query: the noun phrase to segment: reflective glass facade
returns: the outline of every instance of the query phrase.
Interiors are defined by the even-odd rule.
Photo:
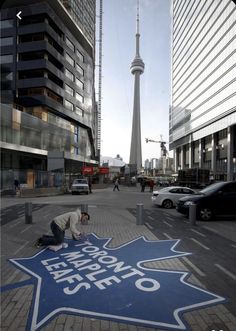
[[[236,98],[236,6],[232,0],[172,0],[172,96],[170,111],[170,148],[176,150],[180,149],[187,144],[192,144],[200,139],[206,139],[201,144],[212,144],[212,135],[235,125]],[[190,148],[190,152],[186,153],[187,157],[177,158],[177,168],[193,165],[193,157],[188,155],[195,148]],[[203,155],[201,162],[197,160],[196,164],[204,166],[204,160],[210,162],[207,166],[212,167],[211,157]],[[184,150],[188,150],[190,146],[186,146]],[[232,129],[232,134],[236,131]],[[234,150],[232,156],[234,160]]]
[[[72,17],[74,21],[79,27],[82,31],[89,42],[93,45],[95,41],[95,19],[96,15],[95,6],[95,0],[60,0]]]
[[[18,20],[15,14],[18,7],[14,1],[5,4],[4,8],[1,8],[0,30],[1,34],[0,42],[1,56],[0,60],[1,72],[1,101],[0,105],[1,129],[1,136],[0,147],[2,147],[1,168],[20,168],[20,162],[8,161],[18,158],[22,146],[24,153],[33,154],[32,159],[40,162],[29,161],[28,167],[32,169],[48,170],[45,159],[51,152],[57,150],[65,152],[65,171],[71,171],[73,164],[73,170],[79,171],[85,161],[88,163],[97,164],[95,146],[95,122],[94,59],[95,43],[89,42],[87,37],[68,13],[58,0],[54,1],[36,1],[30,4],[23,0],[18,0],[17,5],[21,6],[22,14],[22,19]],[[95,13],[96,1],[74,1],[81,10],[87,12]],[[95,30],[95,15],[94,20],[90,22]]]

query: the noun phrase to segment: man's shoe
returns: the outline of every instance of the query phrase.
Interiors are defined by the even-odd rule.
[[[42,239],[40,238],[38,239],[37,239],[34,245],[36,248],[40,248],[42,245],[42,241],[41,243]]]

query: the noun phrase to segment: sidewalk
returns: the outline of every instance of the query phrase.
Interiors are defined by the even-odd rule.
[[[33,256],[39,252],[32,244],[47,228],[48,234],[50,220],[57,214],[65,212],[73,209],[72,206],[59,206],[56,211],[54,205],[41,205],[39,204],[34,206],[33,216],[33,224],[24,224],[24,214],[22,214],[22,210],[18,210],[18,217],[2,227],[2,241],[1,266],[2,286],[28,281],[31,277],[6,260],[10,258],[24,258]],[[136,225],[136,218],[125,209],[118,209],[93,205],[89,207],[89,212],[91,216],[91,220],[88,225],[81,226],[82,231],[86,233],[95,233],[98,237],[105,238],[113,238],[107,247],[112,248],[120,246],[137,238],[144,235],[147,240],[158,240],[145,225]],[[107,318],[97,315],[91,317],[81,316],[77,313],[73,315],[68,312],[68,314],[62,313],[53,318],[44,325],[40,330],[80,330],[84,331],[91,330],[97,331],[116,330],[124,331],[173,330],[177,330],[177,328],[171,327],[156,328],[144,327],[140,324],[114,321],[108,317]],[[32,309],[32,305],[35,283],[30,285],[26,282],[23,287],[18,287],[9,290],[2,293],[2,320],[1,330],[4,331],[26,330],[27,320],[30,308]],[[236,330],[236,317],[231,314],[222,303],[184,313],[181,319],[189,325],[189,330],[196,331],[221,330],[219,329],[232,331]],[[181,261],[182,257],[175,257],[146,263],[145,267],[164,270],[187,271],[185,266]],[[192,274],[187,280],[192,284],[203,288],[201,282]],[[98,304],[102,304],[103,293],[101,290],[101,298],[97,298]],[[136,257],[138,260],[139,252],[138,247]],[[118,293],[117,301],[122,294]],[[145,307],[145,301],[140,303]],[[174,295],[175,289],[172,289]],[[174,248],[178,251],[178,247]]]

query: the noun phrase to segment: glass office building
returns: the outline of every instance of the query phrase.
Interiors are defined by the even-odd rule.
[[[96,112],[94,82],[95,46],[95,19],[96,1],[74,1],[76,8],[87,13],[84,18],[87,27],[83,31],[60,1],[49,1],[33,0],[29,2],[25,0],[13,0],[5,2],[1,10],[1,40],[1,102],[0,106],[1,122],[1,168],[5,170],[14,170],[30,169],[36,171],[60,170],[68,173],[73,172],[79,173],[83,165],[98,165],[95,146],[96,136]],[[21,19],[16,18],[16,13],[21,9]],[[61,160],[52,162],[56,155]]]
[[[61,2],[65,7],[73,19],[73,20],[79,27],[83,33],[84,35],[91,44],[95,44],[95,16],[96,18],[95,5],[96,1],[94,0],[60,0]]]
[[[212,177],[217,180],[227,180],[236,179],[236,33],[236,6],[232,0],[172,0],[172,98],[169,117],[169,131],[170,149],[174,151],[175,165],[175,170],[189,168],[202,168],[209,169]]]

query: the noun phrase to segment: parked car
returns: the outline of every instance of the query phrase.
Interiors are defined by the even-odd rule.
[[[179,199],[187,195],[191,195],[195,194],[195,191],[191,189],[186,187],[174,186],[169,186],[171,187],[166,187],[161,189],[157,191],[154,191],[152,196],[152,200],[154,204],[168,209],[174,207]]]
[[[200,191],[196,194],[192,196],[182,197],[178,202],[176,207],[177,211],[187,216],[188,216],[189,212],[189,205],[196,204],[196,218],[205,221],[209,221],[213,219],[217,216],[233,216],[236,221],[236,181],[232,182],[221,182],[215,183]]]
[[[88,194],[89,194],[89,187],[87,178],[82,178],[84,179],[75,179],[72,184],[71,189],[71,191],[72,195],[77,194],[83,193]]]

